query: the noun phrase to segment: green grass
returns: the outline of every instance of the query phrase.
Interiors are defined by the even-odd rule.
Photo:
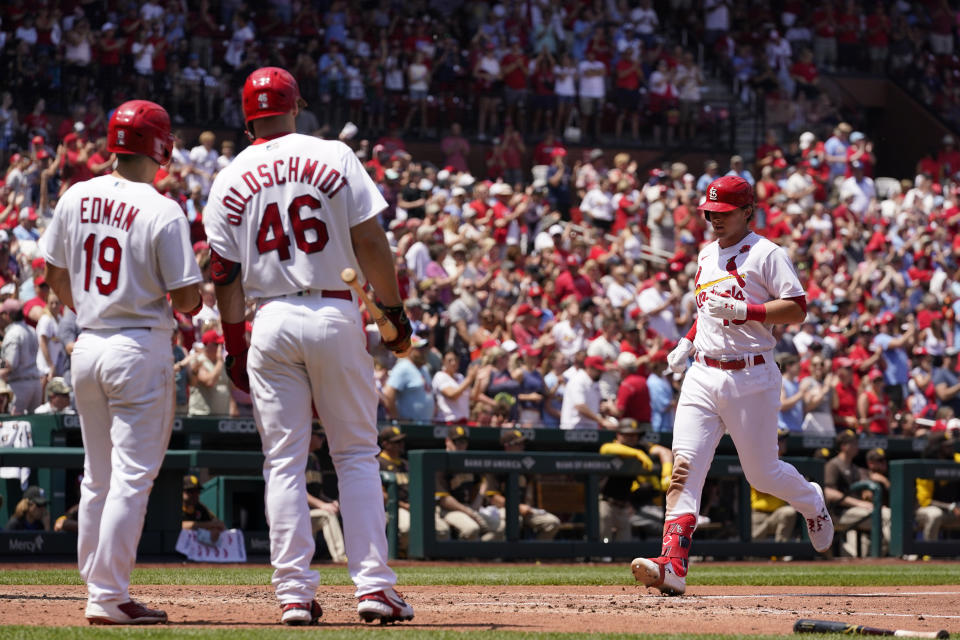
[[[960,585],[960,563],[843,564],[839,563],[746,565],[704,563],[694,564],[688,577],[688,585],[825,586]],[[501,586],[508,585],[633,585],[635,581],[626,563],[597,565],[505,564],[458,566],[424,564],[397,568],[398,584],[402,586],[451,585]],[[132,576],[132,584],[163,585],[270,585],[271,570],[266,567],[216,567],[180,565],[167,567],[135,569]],[[77,570],[67,569],[0,570],[0,585],[82,585]],[[351,585],[345,567],[320,566],[321,585]]]
[[[576,640],[587,637],[603,640],[657,640],[666,634],[594,634],[547,632],[521,632],[497,630],[470,631],[430,630],[407,627],[360,629],[328,629],[312,627],[300,629],[211,629],[165,628],[161,627],[116,629],[83,627],[59,627],[53,636],[49,628],[37,627],[3,627],[2,636],[5,640],[47,640],[52,637],[58,640],[105,640],[133,638],[139,640],[182,638],[198,638],[204,640],[285,640],[316,636],[328,640],[378,640],[384,638],[410,640],[489,640],[493,638],[508,640]],[[676,640],[687,638],[698,640],[734,640],[743,636],[710,634],[675,634],[668,637]],[[839,634],[816,634],[816,640],[840,640],[850,637]],[[778,635],[754,635],[749,640],[773,640],[783,637]]]

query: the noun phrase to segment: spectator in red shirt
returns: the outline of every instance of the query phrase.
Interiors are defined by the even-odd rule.
[[[79,133],[83,128],[83,120],[86,114],[86,106],[80,102],[71,106],[71,118],[65,118],[61,121],[56,133],[58,139],[64,141],[67,136],[72,133]]]
[[[877,435],[888,435],[890,431],[891,406],[884,388],[884,374],[878,369],[871,369],[867,376],[868,381],[866,386],[861,391],[858,398],[858,414],[861,428],[861,432]]]
[[[540,343],[541,332],[539,328],[540,319],[544,313],[540,309],[527,303],[522,303],[517,309],[515,315],[515,321],[511,328],[511,334],[515,342],[522,347],[528,345],[539,347]]]
[[[891,22],[889,17],[886,13],[884,2],[878,2],[875,6],[875,11],[867,17],[866,22],[868,53],[872,75],[880,75],[884,73],[889,52],[889,33],[891,29]]]
[[[35,272],[39,274],[34,277],[34,284],[35,296],[25,302],[22,309],[25,322],[31,326],[36,327],[37,322],[42,314],[42,310],[46,308],[48,299],[50,294],[50,288],[42,274],[43,268],[42,266]]]
[[[492,145],[485,160],[486,168],[486,175],[491,181],[500,180],[504,178],[506,170],[505,148],[501,137],[497,136],[492,139]]]
[[[376,144],[382,148],[383,153],[392,158],[395,153],[406,150],[405,144],[400,135],[399,129],[396,123],[391,123],[388,134],[377,140]]]
[[[873,150],[873,143],[866,138],[865,134],[859,131],[853,131],[850,136],[850,145],[847,150],[847,164],[845,174],[846,179],[853,175],[853,171],[852,162],[859,161],[863,171],[863,175],[872,178],[874,173],[874,168],[876,160]]]
[[[94,177],[86,163],[94,149],[93,143],[85,143],[74,133],[69,133],[63,141],[64,153],[61,168],[61,181],[60,196],[73,184],[87,180]]]
[[[621,139],[624,121],[629,117],[630,121],[632,139],[636,141],[639,137],[639,109],[640,97],[639,88],[644,76],[642,64],[634,47],[629,47],[623,52],[614,69],[614,98],[619,111],[615,127],[615,135],[617,139]]]
[[[23,121],[29,135],[40,135],[46,138],[50,136],[51,124],[48,117],[45,112],[46,104],[44,99],[42,98],[37,100],[31,113],[24,116]]]
[[[818,71],[813,62],[813,53],[809,50],[804,50],[801,54],[799,59],[790,67],[790,74],[795,82],[797,90],[797,97],[803,96],[807,100],[816,100],[820,93]]]
[[[833,401],[833,409],[835,425],[839,431],[845,428],[856,430],[858,425],[857,410],[857,386],[853,373],[853,361],[846,357],[834,358],[833,364],[838,380],[834,388]]]
[[[836,19],[832,2],[828,2],[821,5],[819,9],[813,13],[814,37],[814,64],[820,68],[825,68],[832,71],[836,65],[837,56]]]
[[[526,208],[522,203],[516,206],[510,206],[514,195],[514,191],[509,183],[496,183],[490,187],[490,193],[496,200],[492,208],[493,212],[493,238],[501,248],[509,244],[517,244],[519,240],[519,225],[517,221]]]
[[[944,178],[951,178],[960,171],[960,151],[957,150],[954,137],[950,134],[943,136],[942,143],[943,147],[937,158],[942,174],[939,174]]]
[[[768,203],[781,191],[777,181],[774,176],[774,170],[772,166],[764,166],[760,173],[760,178],[757,182],[756,187],[756,193],[757,203],[761,205]]]
[[[873,330],[868,324],[863,324],[858,332],[855,343],[848,349],[847,356],[851,361],[855,386],[859,386],[862,376],[875,367],[885,368],[886,364],[880,347],[870,347],[874,336]]]
[[[87,166],[93,176],[105,175],[111,172],[116,156],[106,150],[106,145],[107,141],[105,137],[101,137],[96,140],[94,151],[87,161]]]
[[[562,142],[558,140],[553,129],[548,128],[545,133],[543,139],[535,147],[533,153],[533,165],[549,165],[553,163],[553,153],[555,149],[565,150]]]
[[[512,43],[510,49],[499,62],[504,85],[504,99],[506,107],[506,119],[517,124],[522,131],[525,125],[526,104],[528,91],[528,83],[529,61],[522,49],[519,39],[515,38]]]
[[[457,172],[467,172],[468,168],[466,159],[470,151],[470,146],[468,141],[462,134],[462,129],[459,122],[455,122],[450,125],[450,132],[441,142],[441,148],[445,157],[445,164],[453,168]]]
[[[574,295],[581,304],[591,299],[593,294],[593,288],[590,282],[580,271],[581,262],[579,257],[571,254],[567,256],[566,261],[567,269],[556,278],[555,283],[555,292],[554,296],[556,300],[563,300],[569,295]]]
[[[779,240],[784,237],[789,238],[792,232],[792,227],[787,219],[787,213],[781,210],[778,205],[773,205],[767,217],[767,225],[757,231],[770,240],[779,244]]]
[[[845,7],[836,17],[836,35],[838,54],[838,60],[844,68],[858,70],[862,69],[862,45],[860,41],[860,9],[854,0],[847,0]]]
[[[775,129],[769,129],[766,131],[764,143],[758,146],[755,153],[756,161],[758,167],[772,166],[777,159],[783,157],[783,151],[777,140],[777,133]]]
[[[100,67],[100,86],[109,87],[119,85],[122,70],[121,63],[121,57],[125,44],[124,38],[116,36],[116,26],[110,22],[106,22],[101,29],[101,34],[97,44],[98,59]]]
[[[513,121],[507,119],[505,125],[502,142],[505,181],[512,185],[518,185],[524,183],[523,166],[523,161],[526,149],[523,139],[518,130],[513,125]]]
[[[649,423],[651,418],[651,410],[650,395],[645,376],[638,371],[640,364],[636,356],[628,352],[623,352],[617,358],[617,366],[621,369],[623,376],[617,392],[616,405],[620,417],[631,418],[640,423]]]
[[[96,100],[92,100],[89,104],[83,120],[85,137],[89,140],[107,136],[107,129],[108,119],[101,103]]]
[[[914,172],[919,175],[925,174],[931,177],[935,181],[939,181],[941,177],[941,166],[937,158],[939,151],[937,148],[931,148],[928,153],[919,159]]]
[[[542,124],[550,135],[553,121],[553,115],[556,111],[557,105],[557,96],[555,90],[556,75],[553,68],[558,64],[545,46],[533,63],[533,68],[529,77],[532,93],[530,103],[530,108],[532,112],[532,125],[529,131],[534,134],[539,133]],[[549,158],[544,162],[535,162],[535,164],[550,164]]]

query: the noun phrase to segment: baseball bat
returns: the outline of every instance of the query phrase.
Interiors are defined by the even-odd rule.
[[[853,624],[843,622],[807,619],[798,619],[793,626],[794,633],[837,633],[851,635],[889,636],[945,639],[949,638],[949,634],[945,629],[936,632],[928,631],[893,630]]]
[[[397,338],[398,333],[397,329],[390,320],[386,318],[379,306],[374,303],[367,292],[360,283],[357,278],[355,270],[349,267],[341,270],[341,278],[343,282],[353,289],[359,298],[364,304],[371,316],[378,326],[383,340],[388,342]]]

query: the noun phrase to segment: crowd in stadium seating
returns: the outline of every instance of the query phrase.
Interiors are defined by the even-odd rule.
[[[608,160],[601,148],[574,159],[557,140],[542,142],[533,152],[549,161],[529,182],[521,170],[515,186],[495,175],[482,180],[453,165],[437,167],[412,159],[399,138],[385,137],[371,146],[365,163],[390,204],[382,220],[397,251],[398,275],[417,336],[413,357],[396,362],[378,350],[384,418],[413,421],[462,421],[477,424],[596,428],[598,421],[628,415],[667,432],[678,381],[665,371],[665,353],[691,323],[695,310],[691,284],[697,250],[710,236],[709,226],[695,208],[712,177],[733,171],[755,182],[758,202],[757,231],[788,249],[807,290],[810,311],[803,326],[777,330],[785,378],[783,428],[832,434],[838,425],[876,434],[916,434],[922,428],[944,429],[955,424],[960,394],[956,369],[959,332],[955,317],[960,301],[956,275],[960,250],[955,169],[960,163],[953,139],[947,136],[937,156],[921,159],[916,179],[904,182],[871,179],[876,159],[868,137],[841,122],[824,141],[811,131],[784,145],[771,133],[749,170],[739,156],[706,164],[701,174],[677,162],[642,174],[626,152]],[[69,327],[48,292],[34,247],[58,193],[74,180],[108,170],[109,158],[61,148],[54,162],[40,140],[30,152],[15,158],[5,177],[0,251],[5,251],[0,296],[22,300],[0,306],[2,321],[43,326],[47,348],[34,355],[42,375],[64,374],[69,361],[59,349],[73,342],[57,328]],[[249,412],[249,400],[230,388],[223,371],[214,297],[208,289],[205,308],[194,324],[182,318],[177,365],[183,372],[179,407],[195,415]],[[206,131],[192,149],[178,144],[172,165],[158,178],[157,187],[181,203],[192,224],[197,258],[205,268],[210,255],[202,231],[202,207],[211,176],[229,161],[232,150]],[[598,380],[597,420],[564,411],[564,400],[588,393]],[[82,150],[83,136],[70,130]]]
[[[549,128],[588,137],[604,135],[637,140],[651,133],[657,141],[688,140],[728,113],[702,104],[706,72],[723,74],[766,99],[774,122],[819,122],[832,110],[818,87],[820,71],[888,72],[903,81],[923,102],[949,120],[958,121],[960,61],[952,49],[957,15],[947,2],[876,2],[874,10],[855,2],[809,3],[796,0],[754,4],[742,0],[561,2],[557,0],[518,2],[324,3],[272,3],[264,10],[243,3],[175,0],[111,5],[107,3],[42,3],[35,9],[22,0],[6,3],[0,16],[0,65],[7,80],[0,103],[0,153],[5,155],[22,125],[54,142],[47,112],[70,113],[89,127],[92,140],[103,126],[99,105],[118,104],[131,96],[162,99],[178,122],[240,124],[237,90],[250,70],[270,63],[292,69],[314,111],[308,129],[338,128],[349,120],[372,132],[385,132],[392,123],[408,134],[439,136],[457,121],[480,140],[499,137],[507,121],[531,137]]]
[[[179,120],[240,126],[234,88],[253,67],[272,62],[293,68],[312,107],[297,123],[307,133],[351,119],[366,138],[356,148],[390,204],[382,219],[396,247],[399,277],[421,345],[397,365],[377,348],[383,419],[582,427],[629,414],[667,432],[678,382],[665,370],[664,355],[693,319],[692,263],[711,230],[695,207],[712,178],[733,171],[757,185],[756,230],[787,247],[808,290],[809,316],[803,326],[783,330],[778,351],[785,357],[784,428],[830,432],[838,425],[872,433],[912,434],[960,422],[960,388],[955,368],[960,336],[954,316],[960,308],[957,184],[960,156],[952,136],[919,161],[916,179],[873,181],[876,158],[870,135],[846,123],[818,86],[818,68],[889,72],[916,79],[915,68],[933,55],[934,75],[944,76],[954,33],[941,33],[946,5],[897,3],[864,16],[856,3],[813,11],[803,2],[785,2],[777,19],[764,6],[707,0],[701,13],[647,1],[566,6],[552,1],[522,5],[435,3],[430,14],[383,3],[363,16],[345,2],[333,2],[322,15],[305,3],[296,17],[284,2],[255,17],[230,3],[148,3],[110,14],[92,2],[65,15],[54,5],[32,12],[20,1],[4,7],[0,47],[10,83],[0,101],[0,153],[7,159],[0,201],[0,297],[21,299],[0,309],[0,320],[32,326],[52,314],[34,244],[58,197],[70,184],[110,170],[112,159],[104,149],[106,108],[131,95],[158,97]],[[680,135],[697,112],[692,86],[703,83],[691,47],[675,47],[684,36],[707,46],[709,72],[728,73],[766,105],[792,105],[748,162],[738,155],[690,168],[677,162],[642,171],[627,153],[569,152],[559,132],[573,125],[589,136],[612,101],[616,132],[634,131],[633,113],[663,113],[664,137]],[[205,292],[207,305],[196,324],[181,318],[177,403],[183,414],[249,413],[249,398],[229,386],[223,371],[212,291]],[[234,141],[204,131],[195,145],[181,139],[157,188],[180,202],[192,225],[198,261],[207,266],[201,214],[212,176],[235,155]],[[48,351],[71,343],[69,310],[58,337],[46,319],[37,371],[64,374],[70,360]],[[445,164],[426,164],[406,152],[405,139],[440,124]],[[597,420],[564,412],[564,389],[588,392],[598,378]],[[468,147],[478,134],[500,138],[477,176],[467,170]],[[591,70],[603,67],[602,99],[591,91]],[[927,83],[934,99],[948,85]]]

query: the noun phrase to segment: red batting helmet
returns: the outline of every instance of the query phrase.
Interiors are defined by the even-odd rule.
[[[242,101],[244,120],[248,123],[253,120],[270,116],[282,115],[291,111],[296,106],[305,107],[306,103],[302,98],[295,78],[287,71],[278,67],[264,67],[254,71],[246,80],[243,90]]]
[[[124,103],[115,109],[109,120],[107,142],[107,150],[119,154],[144,155],[163,165],[170,161],[174,140],[170,132],[170,118],[164,108],[153,102],[142,100],[132,100]]]
[[[754,201],[753,187],[745,180],[737,176],[729,175],[718,178],[709,184],[704,201],[700,204],[699,209],[709,212],[725,212],[740,208],[745,208],[753,205]]]

